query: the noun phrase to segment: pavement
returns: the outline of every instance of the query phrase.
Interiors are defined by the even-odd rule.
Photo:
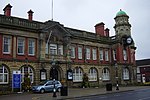
[[[125,87],[119,87],[119,90],[116,90],[116,87],[112,87],[112,91],[106,91],[106,88],[102,87],[104,88],[68,88],[68,95],[66,96],[61,96],[61,93],[58,92],[57,95],[57,97],[53,97],[53,93],[52,93],[48,96],[41,96],[37,98],[31,99],[34,100],[73,100],[75,98],[84,97],[89,96],[102,95],[110,93],[124,92],[137,90],[138,89],[143,89],[150,88],[150,86],[127,86]]]

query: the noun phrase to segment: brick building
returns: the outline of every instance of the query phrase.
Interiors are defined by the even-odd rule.
[[[95,84],[100,85],[112,82],[111,83],[115,84],[117,80],[120,84],[133,83],[136,79],[135,53],[134,41],[131,45],[125,46],[123,44],[123,36],[131,36],[131,25],[128,21],[129,17],[124,11],[120,10],[116,15],[114,19],[116,23],[114,27],[116,35],[114,36],[109,36],[109,29],[105,28],[105,24],[102,22],[95,25],[95,33],[66,27],[58,22],[49,20],[45,22],[33,21],[33,11],[30,10],[28,13],[29,17],[26,19],[15,17],[11,15],[11,10],[12,6],[9,4],[3,9],[5,14],[0,14],[0,76],[0,86],[11,86],[12,80],[12,72],[15,70],[20,70],[22,77],[22,83],[24,78],[25,73],[28,73],[32,83],[36,84],[43,80],[55,78],[55,79],[60,80],[65,79],[67,84],[71,86],[78,86],[82,81],[83,74],[85,73],[89,76],[89,81],[91,85]],[[69,70],[73,72],[73,80],[67,80],[67,71]]]
[[[146,84],[150,84],[150,59],[141,59],[143,60],[138,60],[136,61],[137,69],[137,82]]]

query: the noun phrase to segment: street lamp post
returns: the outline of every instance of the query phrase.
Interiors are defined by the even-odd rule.
[[[116,73],[116,90],[119,90],[119,86],[118,79],[118,67],[117,63],[115,63]]]
[[[52,63],[53,73],[53,86],[54,84],[53,93],[53,97],[57,97],[56,92],[55,79],[55,64],[54,59]]]

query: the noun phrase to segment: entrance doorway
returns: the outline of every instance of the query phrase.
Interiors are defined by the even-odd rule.
[[[59,76],[58,69],[56,68],[51,68],[50,73],[50,79],[52,79],[59,80]]]

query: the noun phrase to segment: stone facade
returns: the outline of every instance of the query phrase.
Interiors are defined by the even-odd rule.
[[[2,75],[7,74],[6,77],[9,79],[5,79],[3,75],[0,78],[0,85],[7,85],[11,86],[12,78],[12,72],[15,70],[21,70],[22,76],[26,73],[29,73],[31,79],[33,84],[37,84],[41,81],[54,78],[61,81],[63,79],[65,79],[66,84],[70,86],[78,86],[82,81],[82,77],[84,73],[88,73],[90,84],[103,85],[109,83],[116,84],[116,80],[121,84],[131,84],[136,81],[135,77],[136,73],[133,73],[136,71],[135,62],[135,49],[134,44],[124,47],[121,39],[123,35],[131,35],[131,26],[128,21],[129,16],[125,14],[123,15],[116,15],[115,19],[116,23],[114,27],[117,35],[109,37],[109,29],[104,27],[104,23],[100,23],[95,26],[96,32],[94,33],[76,29],[66,27],[58,22],[49,20],[50,21],[42,22],[34,21],[30,15],[29,19],[24,19],[11,16],[11,14],[5,15],[0,14],[0,60],[1,70],[6,70],[6,72],[2,72],[1,71]],[[67,80],[67,71],[71,69],[73,73],[73,80]],[[5,7],[11,7],[8,5]]]

